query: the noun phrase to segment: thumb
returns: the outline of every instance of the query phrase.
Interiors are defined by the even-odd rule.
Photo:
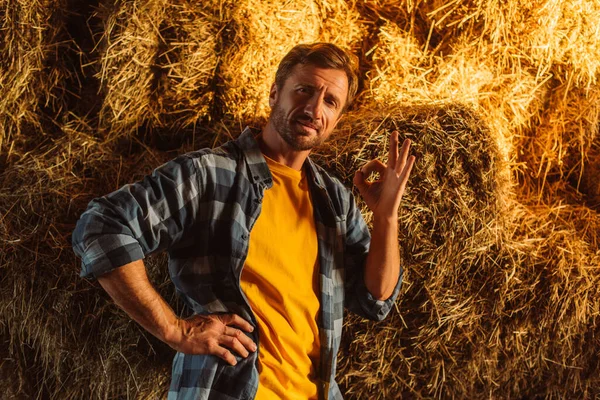
[[[358,170],[355,174],[353,179],[353,183],[357,188],[361,194],[365,191],[367,190],[370,185],[371,184],[367,182],[365,178],[366,178],[365,174],[362,170]]]
[[[382,177],[386,169],[386,167],[381,161],[377,160],[371,160],[366,164],[361,167],[356,173],[353,180],[354,185],[356,186],[361,194],[362,195],[365,191],[369,189],[372,183],[366,181],[366,179],[370,174],[374,172],[379,173],[381,177]]]

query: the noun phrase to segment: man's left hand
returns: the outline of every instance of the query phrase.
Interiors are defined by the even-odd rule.
[[[393,131],[390,140],[389,154],[387,165],[378,160],[372,160],[356,172],[353,181],[367,205],[371,210],[375,218],[393,219],[397,219],[398,210],[411,171],[415,161],[415,156],[408,156],[411,143],[410,139],[405,140],[399,152],[398,147],[398,131]],[[369,182],[366,180],[373,171],[379,173],[379,179],[373,182]]]

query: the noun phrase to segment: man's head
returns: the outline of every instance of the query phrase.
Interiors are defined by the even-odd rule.
[[[297,45],[282,60],[277,71],[275,80],[270,93],[270,104],[272,108],[270,122],[287,144],[297,151],[309,150],[319,145],[330,135],[345,109],[350,105],[356,93],[358,85],[355,65],[349,55],[335,45],[327,43],[317,43],[306,45]]]
[[[275,83],[278,89],[283,88],[285,82],[292,72],[296,65],[304,65],[309,64],[324,69],[335,69],[344,71],[348,81],[348,88],[346,101],[343,108],[344,111],[352,104],[358,88],[358,80],[356,66],[352,56],[334,44],[321,42],[310,44],[300,44],[291,49],[284,57],[281,61],[276,72]]]

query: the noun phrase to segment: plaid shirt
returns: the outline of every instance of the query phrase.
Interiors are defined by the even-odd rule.
[[[82,276],[92,278],[158,251],[168,251],[170,276],[179,294],[195,313],[236,313],[256,326],[256,320],[245,296],[240,288],[240,276],[247,256],[250,232],[260,213],[264,191],[272,186],[272,176],[254,137],[258,131],[246,128],[239,138],[215,149],[203,149],[183,155],[163,165],[141,181],[124,187],[106,196],[92,200],[78,222],[73,235],[73,249],[82,259]],[[350,191],[308,158],[304,165],[313,199],[320,267],[320,314],[318,324],[320,332],[319,397],[323,399],[342,399],[341,393],[335,380],[337,354],[341,341],[344,307],[366,318],[380,321],[388,314],[399,292],[400,278],[391,298],[385,301],[376,300],[364,286],[363,272],[370,241],[369,231]],[[257,355],[260,350],[260,339],[256,330],[249,335],[258,345],[258,350],[244,359],[237,357],[238,364],[232,367],[216,356],[175,353],[169,399],[254,399],[258,383]]]

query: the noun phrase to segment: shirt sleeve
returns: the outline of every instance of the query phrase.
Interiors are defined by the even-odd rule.
[[[141,181],[127,185],[105,196],[92,200],[78,221],[72,237],[72,244],[75,252],[82,260],[81,277],[94,278],[126,264],[143,258],[148,254],[167,249],[179,240],[191,226],[198,208],[199,182],[197,171],[194,161],[191,157],[183,155],[159,167]]]
[[[399,293],[402,280],[403,271],[401,266],[399,277],[392,295],[387,300],[378,300],[369,292],[364,282],[364,272],[371,239],[370,233],[362,215],[355,202],[353,194],[349,192],[349,211],[347,215],[346,251],[345,252],[345,266],[346,270],[345,275],[346,282],[345,305],[347,309],[360,316],[371,320],[380,321],[384,319],[389,313],[392,308]]]

